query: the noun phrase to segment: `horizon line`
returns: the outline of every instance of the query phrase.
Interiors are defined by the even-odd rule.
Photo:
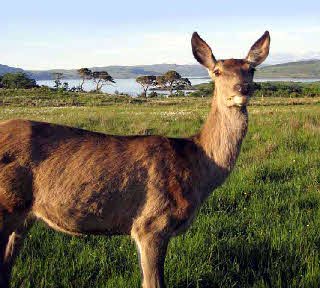
[[[30,68],[23,68],[18,66],[6,64],[0,64],[1,65],[17,69],[21,69],[25,71],[41,71],[62,70],[69,70],[67,71],[75,70],[83,68],[94,68],[115,67],[129,67],[144,66],[165,65],[186,66],[191,66],[198,65],[202,67],[203,66],[202,65],[196,62],[194,63],[179,64],[175,63],[164,63],[144,64],[132,64],[128,65],[122,64],[124,65],[118,64],[108,65],[94,66],[88,67],[90,66],[83,66],[79,68],[48,68],[44,69]],[[268,62],[260,66],[260,67],[265,66],[271,66],[284,64],[308,61],[320,61],[320,58],[308,58],[304,59],[298,59],[298,60],[282,62],[282,61],[272,63],[268,63]],[[205,70],[206,68],[203,67]]]

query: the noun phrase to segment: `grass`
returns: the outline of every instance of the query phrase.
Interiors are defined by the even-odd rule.
[[[165,264],[165,276],[168,287],[320,287],[320,98],[291,99],[279,98],[265,98],[263,102],[259,99],[253,100],[249,107],[250,121],[249,130],[234,172],[223,186],[213,192],[203,206],[188,232],[171,240]],[[31,230],[13,270],[12,287],[140,287],[138,259],[133,242],[127,237],[100,237],[96,236],[74,237],[55,232],[38,222]],[[209,99],[181,98],[161,100],[157,99],[133,103],[125,102],[115,103],[111,101],[100,107],[90,105],[67,107],[23,107],[12,105],[0,107],[0,120],[20,117],[58,123],[111,134],[160,134],[177,137],[193,134],[199,130],[209,111]]]

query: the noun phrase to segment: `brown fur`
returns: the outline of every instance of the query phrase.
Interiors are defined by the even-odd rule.
[[[196,55],[197,59],[208,66],[209,74],[214,76],[214,69],[220,68],[220,75],[215,78],[216,87],[210,114],[204,126],[199,134],[186,139],[177,139],[158,136],[112,136],[54,124],[23,120],[13,120],[0,124],[0,251],[2,262],[0,280],[1,287],[7,285],[11,267],[17,250],[21,246],[23,235],[29,230],[23,224],[29,214],[41,219],[54,229],[71,234],[131,235],[136,242],[140,256],[143,280],[143,287],[164,287],[163,267],[168,241],[175,235],[183,232],[188,228],[200,205],[213,190],[224,182],[234,166],[239,153],[242,140],[246,133],[248,121],[246,105],[237,105],[233,96],[247,97],[234,90],[237,83],[252,82],[252,75],[248,72],[250,65],[249,61],[232,59],[217,62],[214,57],[206,54],[212,52],[210,48],[199,36],[192,45],[201,45],[201,55]],[[16,237],[17,233],[22,234],[21,238]],[[194,54],[198,51],[194,46]]]

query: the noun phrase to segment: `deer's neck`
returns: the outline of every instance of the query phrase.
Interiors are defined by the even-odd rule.
[[[246,135],[248,123],[248,119],[246,107],[225,107],[219,104],[217,93],[215,89],[211,110],[209,115],[199,135],[198,139],[208,161],[207,168],[209,175],[205,175],[214,182],[209,186],[219,186],[226,178],[234,166],[237,158],[239,154],[243,138]]]

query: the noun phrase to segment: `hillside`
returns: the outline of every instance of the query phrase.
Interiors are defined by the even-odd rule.
[[[2,75],[8,73],[12,73],[25,72],[24,70],[20,68],[16,68],[5,65],[0,64],[0,75]]]
[[[189,76],[196,77],[207,76],[206,69],[199,65],[188,65],[166,64],[157,64],[153,65],[148,65],[126,66],[114,66],[96,67],[88,68],[94,71],[101,71],[105,70],[114,78],[135,78],[142,75],[149,75],[151,74],[156,75],[160,75],[170,70],[175,70],[183,76]],[[70,70],[54,69],[56,70],[40,71],[27,71],[33,74],[36,80],[44,80],[51,79],[51,73],[56,72],[60,72],[64,74],[66,79],[75,79],[79,77],[76,70]]]
[[[320,78],[320,60],[306,60],[308,61],[289,62],[289,63],[266,66],[259,68],[256,73],[256,78]]]
[[[135,78],[142,75],[159,75],[169,70],[175,70],[183,76],[186,77],[207,77],[208,75],[206,70],[202,66],[197,64],[193,65],[162,64],[161,64],[156,64],[152,65],[122,66],[116,66],[94,67],[89,69],[96,71],[106,70],[114,78]],[[305,61],[302,61],[259,67],[256,73],[256,78],[320,78],[320,60],[309,60]],[[72,70],[58,69],[42,71],[30,70],[25,70],[18,68],[14,68],[0,64],[0,75],[7,73],[25,72],[35,79],[38,80],[47,80],[51,79],[51,73],[56,72],[60,72],[64,74],[66,79],[74,79],[79,78],[76,70]]]

